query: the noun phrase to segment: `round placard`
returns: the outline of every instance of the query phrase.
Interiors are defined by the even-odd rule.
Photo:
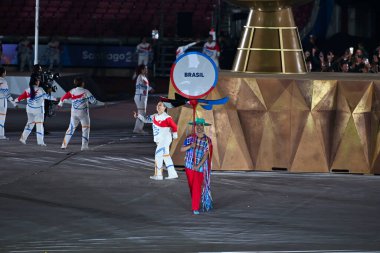
[[[170,75],[171,81],[176,91],[181,95],[187,98],[192,99],[197,99],[205,96],[211,92],[216,85],[218,77],[218,70],[214,62],[211,58],[204,54],[197,52],[188,52],[178,58],[172,66]]]

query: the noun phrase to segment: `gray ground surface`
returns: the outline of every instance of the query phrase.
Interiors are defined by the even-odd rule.
[[[196,216],[191,213],[190,200],[185,173],[178,167],[180,179],[176,180],[153,181],[149,179],[154,167],[153,153],[155,148],[151,135],[139,136],[132,134],[133,120],[130,113],[133,109],[133,101],[93,109],[91,113],[92,127],[89,151],[80,152],[80,130],[73,138],[67,150],[61,150],[60,145],[69,120],[69,112],[65,110],[58,112],[57,118],[49,119],[47,126],[52,133],[44,138],[48,147],[37,147],[34,135],[30,136],[27,145],[22,145],[18,140],[26,120],[25,110],[9,110],[6,124],[9,141],[0,141],[0,252],[242,252],[380,252],[380,176],[332,174],[293,174],[281,172],[213,172],[212,177],[212,189],[215,207],[213,211]],[[155,109],[150,103],[150,111]]]

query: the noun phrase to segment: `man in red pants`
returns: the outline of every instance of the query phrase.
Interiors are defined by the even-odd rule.
[[[193,214],[199,214],[199,211],[209,211],[212,207],[212,200],[210,188],[210,178],[212,154],[212,143],[210,138],[204,133],[204,126],[210,126],[210,124],[205,122],[204,118],[197,118],[195,122],[195,130],[196,134],[191,134],[185,139],[184,144],[181,148],[181,152],[186,152],[185,159],[185,168],[192,200],[192,208]]]

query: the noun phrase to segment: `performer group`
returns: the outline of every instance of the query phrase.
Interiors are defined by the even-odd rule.
[[[34,71],[30,78],[29,87],[15,100],[11,97],[6,79],[6,70],[0,66],[0,140],[5,138],[4,127],[7,110],[7,102],[12,103],[15,107],[21,100],[26,100],[27,122],[19,140],[22,144],[26,144],[29,135],[36,125],[37,145],[46,146],[44,140],[45,100],[55,101],[60,108],[67,99],[72,101],[70,122],[62,143],[61,148],[66,149],[76,129],[80,122],[82,129],[82,151],[89,149],[90,120],[89,111],[89,105],[97,102],[94,96],[84,87],[86,82],[81,78],[74,79],[74,87],[59,99],[47,92],[40,86],[42,81],[41,71]],[[154,173],[149,179],[156,180],[178,179],[178,175],[170,154],[170,144],[179,137],[177,133],[178,128],[171,116],[167,114],[167,103],[160,101],[156,107],[157,113],[146,116],[146,110],[149,92],[153,92],[147,77],[148,70],[146,66],[146,49],[142,43],[139,60],[142,64],[137,69],[136,89],[134,99],[137,109],[134,113],[136,121],[133,133],[138,134],[145,134],[144,123],[152,123],[153,139],[156,144]],[[198,118],[192,123],[195,131],[185,138],[181,151],[185,153],[185,168],[191,199],[191,209],[193,214],[198,215],[201,211],[205,212],[211,210],[213,206],[210,185],[211,164],[212,156],[212,141],[205,133],[204,127],[211,125],[202,118]],[[194,46],[199,41],[177,48],[177,58],[185,52],[189,47]],[[40,65],[36,64],[35,69],[41,69]],[[164,169],[168,171],[164,178]]]

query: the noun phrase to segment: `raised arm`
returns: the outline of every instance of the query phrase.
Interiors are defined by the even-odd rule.
[[[26,89],[19,97],[15,99],[16,104],[17,103],[28,98],[28,92],[27,94]]]

